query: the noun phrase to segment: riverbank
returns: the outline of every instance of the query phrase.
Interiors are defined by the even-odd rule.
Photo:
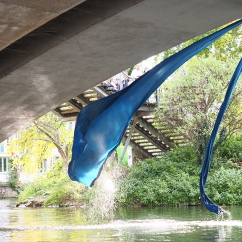
[[[107,169],[103,170],[103,171],[92,188],[87,187],[84,185],[77,182],[72,182],[69,178],[64,172],[60,172],[58,176],[51,172],[47,173],[46,177],[42,177],[35,181],[35,182],[23,185],[20,193],[18,197],[17,207],[87,207],[94,207],[101,212],[107,212],[113,209],[118,206],[118,204],[115,198],[117,191],[118,182],[124,178],[130,171],[130,169],[124,168],[115,168],[111,170]]]
[[[71,181],[62,170],[58,175],[54,172],[48,172],[45,178],[41,178],[33,183],[27,185],[19,195],[18,202],[18,206],[36,207],[45,206],[57,206],[61,207],[74,206],[78,207],[83,206],[92,206],[106,212],[117,207],[173,206],[188,205],[198,205],[203,203],[200,198],[199,185],[199,178],[201,169],[201,165],[197,165],[197,157],[194,149],[190,147],[183,147],[164,153],[160,159],[148,159],[140,162],[132,168],[116,168],[103,170],[100,177],[93,188],[88,188],[81,184]],[[206,189],[208,195],[217,205],[237,205],[242,204],[242,170],[241,166],[227,158],[218,156],[213,158],[210,168]]]

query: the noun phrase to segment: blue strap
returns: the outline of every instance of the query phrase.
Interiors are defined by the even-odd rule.
[[[84,184],[88,186],[92,186],[102,170],[103,165],[114,150],[118,147],[127,128],[133,116],[136,112],[145,102],[149,97],[168,77],[189,59],[204,49],[209,45],[229,31],[238,26],[242,23],[240,20],[201,40],[191,45],[165,60],[131,84],[131,85],[117,93],[105,98],[99,100],[83,109],[78,116],[74,136],[73,149],[73,153],[68,172],[71,179]]]
[[[212,132],[206,149],[205,156],[200,176],[200,190],[201,198],[206,208],[210,211],[217,214],[221,214],[223,212],[222,208],[213,203],[206,194],[204,190],[209,170],[210,158],[211,158],[214,141],[225,112],[230,100],[231,96],[236,85],[238,79],[241,73],[242,67],[242,59],[241,59],[234,73],[230,82],[223,102],[221,106]]]

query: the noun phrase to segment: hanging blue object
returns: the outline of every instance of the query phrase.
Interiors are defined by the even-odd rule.
[[[212,202],[206,194],[204,190],[209,170],[210,158],[211,158],[214,141],[225,112],[230,100],[231,96],[236,85],[238,79],[241,73],[242,67],[242,59],[241,59],[234,73],[230,82],[223,102],[221,105],[215,124],[208,143],[206,150],[203,164],[202,169],[200,176],[200,190],[201,198],[205,207],[210,211],[217,214],[221,214],[223,211],[223,209]]]
[[[145,102],[149,97],[167,78],[183,64],[192,57],[201,51],[229,31],[240,25],[242,21],[240,20],[191,45],[165,60],[124,89],[114,94],[99,100],[89,105],[82,110],[78,116],[75,129],[72,153],[72,159],[69,165],[68,174],[73,181],[77,181],[88,186],[93,186],[95,181],[99,175],[106,160],[119,145],[126,130],[133,116],[136,112]]]

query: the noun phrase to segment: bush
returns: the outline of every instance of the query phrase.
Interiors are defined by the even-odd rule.
[[[88,202],[89,196],[89,189],[82,184],[75,182],[71,181],[69,177],[65,173],[63,167],[63,162],[57,161],[55,165],[51,171],[46,173],[46,177],[41,177],[37,180],[32,183],[29,183],[22,192],[21,191],[18,198],[18,202],[23,202],[31,198],[39,196],[45,199],[44,205],[47,206],[52,205],[63,206],[61,205],[79,204],[81,205]]]
[[[87,195],[88,189],[83,185],[79,183],[71,181],[68,176],[64,176],[60,178],[51,178],[53,179],[45,178],[41,178],[34,182],[29,184],[19,195],[18,202],[24,202],[30,198],[37,197],[41,197],[45,199],[44,206],[55,205],[59,206],[70,205],[82,205],[86,203],[87,199]]]
[[[212,198],[213,196],[213,201],[216,203],[223,205],[229,205],[242,204],[242,169],[237,169],[233,168],[228,169],[224,169],[224,167],[221,167],[218,171],[214,172],[211,175],[206,186],[208,192],[208,196]]]
[[[221,146],[219,149],[219,155],[227,159],[231,159],[235,161],[242,161],[242,136],[235,136],[237,137],[233,137],[228,140],[225,145]]]
[[[9,174],[9,178],[8,183],[13,190],[18,192],[19,194],[20,188],[21,190],[19,183],[19,177],[17,167],[13,165],[13,161],[14,160],[10,159],[8,161],[8,170],[10,171]]]
[[[195,149],[188,147],[182,147],[166,153],[159,159],[148,159],[139,163],[131,169],[131,171],[126,178],[119,182],[119,190],[116,197],[118,203],[122,206],[132,205],[147,206],[174,205],[184,204],[185,205],[190,205],[201,204],[199,185],[201,166],[197,165],[197,159]],[[242,170],[232,164],[224,162],[223,159],[216,158],[215,164],[211,167],[206,187],[206,191],[213,201],[221,205],[226,204],[242,204],[242,196],[241,191],[242,185]]]

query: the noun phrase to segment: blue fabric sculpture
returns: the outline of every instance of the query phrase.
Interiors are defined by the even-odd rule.
[[[70,177],[73,181],[77,181],[88,186],[93,186],[95,181],[98,177],[102,169],[103,165],[114,150],[118,147],[127,128],[134,114],[145,102],[154,91],[175,71],[183,64],[192,57],[204,49],[209,45],[229,31],[238,26],[242,23],[240,20],[209,36],[191,45],[165,60],[138,79],[128,87],[112,95],[94,102],[83,109],[78,116],[75,129],[72,153],[72,159],[70,163],[68,172]],[[204,186],[205,182],[201,184]]]
[[[214,141],[225,112],[230,100],[231,96],[236,85],[238,79],[241,73],[242,67],[242,59],[241,59],[234,73],[230,82],[223,102],[221,105],[215,124],[208,143],[206,150],[203,164],[202,169],[200,176],[200,192],[202,201],[206,208],[210,211],[217,214],[221,214],[223,212],[222,208],[216,205],[209,199],[204,190],[209,170],[210,158],[211,158]]]

